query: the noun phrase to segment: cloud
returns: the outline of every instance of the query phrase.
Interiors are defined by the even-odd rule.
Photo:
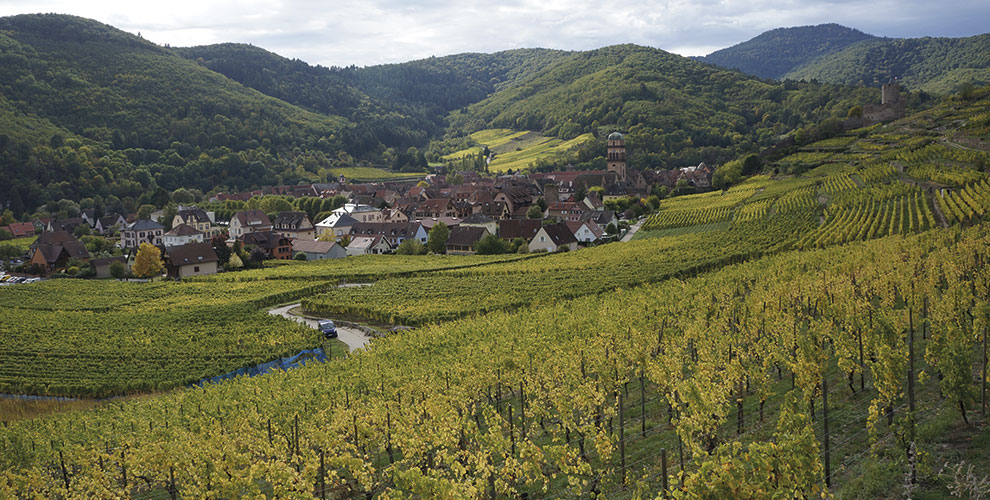
[[[323,65],[366,65],[395,62],[463,52],[491,52],[523,47],[538,47],[581,50],[622,43],[644,44],[686,55],[700,55],[738,43],[771,28],[835,22],[881,36],[964,36],[984,32],[983,20],[990,18],[990,3],[983,0],[960,0],[948,8],[936,2],[916,0],[693,0],[590,1],[564,0],[506,0],[498,2],[475,0],[365,0],[346,2],[307,0],[245,0],[145,2],[110,0],[0,0],[0,15],[34,12],[60,12],[93,18],[159,43],[182,46],[227,42],[251,43],[285,56]]]

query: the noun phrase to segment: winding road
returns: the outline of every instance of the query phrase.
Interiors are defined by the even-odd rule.
[[[337,325],[338,339],[347,344],[350,352],[364,347],[370,342],[370,338],[366,337],[363,332],[352,328]],[[318,328],[318,320],[303,317],[292,314],[288,311],[301,306],[300,302],[275,308],[268,310],[269,314],[283,317],[290,320],[302,323],[314,329]]]

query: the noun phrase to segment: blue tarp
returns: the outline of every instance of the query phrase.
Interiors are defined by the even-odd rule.
[[[276,369],[284,371],[302,366],[309,362],[326,362],[327,358],[322,348],[307,350],[303,350],[293,356],[279,359],[258,365],[242,368],[228,373],[213,377],[203,379],[190,385],[200,387],[207,383],[214,383],[240,376],[246,376],[251,377],[266,374]]]

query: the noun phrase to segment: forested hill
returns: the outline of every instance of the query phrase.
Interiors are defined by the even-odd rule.
[[[121,199],[150,202],[181,186],[207,191],[218,185],[234,189],[298,180],[303,169],[301,151],[313,155],[333,155],[342,149],[341,135],[350,125],[343,117],[311,112],[254,91],[143,39],[92,20],[62,15],[24,15],[0,18],[0,179],[0,206],[10,207],[17,215],[58,199],[100,198],[109,210],[121,210]]]
[[[615,128],[626,132],[631,165],[641,168],[670,168],[705,162],[720,163],[775,142],[780,135],[801,126],[836,116],[844,116],[851,106],[880,100],[875,89],[857,89],[825,84],[766,82],[733,70],[726,70],[656,49],[633,45],[618,45],[564,56],[546,66],[544,70],[520,81],[484,100],[450,114],[450,126],[456,136],[487,128],[503,128],[538,131],[566,139],[590,132],[603,136]],[[603,164],[602,151],[582,151],[579,156],[582,161],[597,157]]]
[[[446,124],[445,117],[448,112],[483,99],[496,90],[538,71],[567,52],[545,49],[521,49],[489,54],[472,53],[425,59],[404,63],[365,67],[327,68],[289,59],[255,46],[231,43],[173,49],[179,54],[260,92],[316,112],[345,116],[356,124],[345,138],[348,152],[361,156],[379,146],[402,148],[423,145],[431,138],[441,134]]]
[[[764,78],[779,79],[788,73],[822,56],[836,52],[854,43],[877,38],[857,30],[836,24],[823,24],[815,26],[808,26],[774,29],[763,33],[747,41],[712,53],[698,60],[726,68],[738,69],[746,73]]]
[[[331,136],[347,124],[342,118],[308,112],[244,87],[178,56],[169,50],[107,25],[81,18],[61,15],[22,15],[0,18],[0,39],[3,60],[0,66],[0,84],[8,105],[25,114],[34,115],[83,138],[111,143],[115,149],[134,148],[165,149],[174,141],[196,147],[228,147],[234,150],[255,147],[262,143],[276,148],[315,147],[320,138]],[[286,123],[292,123],[292,130],[284,129]]]
[[[971,37],[955,38],[874,39],[852,44],[840,51],[825,55],[786,74],[784,78],[801,79],[813,79],[850,85],[878,85],[896,77],[908,88],[943,94],[954,92],[962,84],[984,85],[990,82],[990,33]]]

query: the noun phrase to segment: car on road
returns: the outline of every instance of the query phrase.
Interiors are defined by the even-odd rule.
[[[318,323],[318,328],[324,335],[328,339],[337,337],[337,333],[335,325],[333,321],[329,320],[320,320]]]

